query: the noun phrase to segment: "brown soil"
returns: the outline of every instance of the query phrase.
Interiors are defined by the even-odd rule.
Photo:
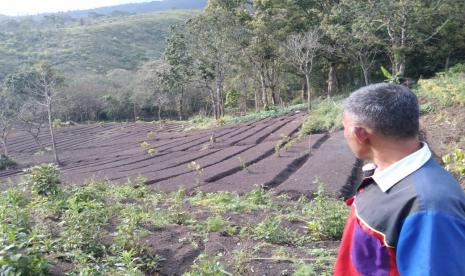
[[[279,155],[275,153],[275,146],[286,137],[294,137],[307,114],[300,112],[292,115],[270,118],[205,130],[183,131],[179,124],[130,123],[126,124],[113,123],[105,124],[79,125],[56,130],[56,137],[61,164],[61,170],[66,181],[77,184],[83,183],[87,179],[108,179],[118,183],[134,180],[140,176],[147,178],[146,183],[154,189],[173,192],[183,185],[187,190],[222,191],[235,191],[243,193],[253,190],[256,184],[275,189],[280,192],[292,192],[310,194],[317,188],[311,183],[317,175],[327,186],[327,190],[334,194],[349,179],[354,160],[341,134],[311,135],[287,149],[281,149]],[[35,154],[39,149],[27,133],[15,130],[9,141],[9,149],[12,156],[19,164],[17,168],[0,172],[0,180],[11,177],[14,181],[20,174],[22,168],[53,160],[50,152],[40,155]],[[194,171],[187,166],[191,161],[201,165],[202,171]],[[47,133],[45,129],[40,139],[45,146],[50,147]],[[151,145],[145,150],[139,145],[145,141]],[[149,148],[158,151],[153,156],[146,153]],[[146,137],[149,131],[155,132],[154,137]],[[327,154],[334,151],[338,154]]]

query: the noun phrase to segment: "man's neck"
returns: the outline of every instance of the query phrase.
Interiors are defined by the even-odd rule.
[[[372,145],[373,161],[377,166],[377,171],[381,171],[387,168],[391,165],[411,154],[415,152],[421,148],[421,143],[416,137],[411,139],[401,140],[382,139],[375,141],[373,141]]]

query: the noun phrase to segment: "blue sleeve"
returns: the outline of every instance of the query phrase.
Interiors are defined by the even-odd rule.
[[[430,212],[419,212],[408,217],[405,221],[401,229],[396,251],[396,260],[399,272],[401,276],[420,275],[436,275],[461,276],[465,275],[465,222],[461,219],[456,218],[445,214]]]

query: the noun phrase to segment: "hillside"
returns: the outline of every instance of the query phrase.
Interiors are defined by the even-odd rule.
[[[64,14],[74,17],[86,16],[91,13],[103,14],[104,15],[109,15],[115,12],[138,13],[145,13],[149,12],[162,11],[172,9],[202,9],[207,5],[207,0],[167,0],[163,1],[156,1],[141,3],[135,3],[125,4],[107,7],[104,7],[86,10],[71,11]]]
[[[48,60],[60,70],[69,75],[86,71],[91,72],[102,73],[115,68],[134,69],[147,60],[158,58],[163,50],[165,38],[169,31],[169,26],[183,21],[199,12],[196,10],[172,10],[166,11],[116,17],[108,17],[88,22],[82,25],[78,24],[63,27],[41,26],[34,28],[24,28],[20,26],[28,22],[20,23],[14,31],[3,28],[0,32],[0,79],[21,65],[29,65],[40,60]]]

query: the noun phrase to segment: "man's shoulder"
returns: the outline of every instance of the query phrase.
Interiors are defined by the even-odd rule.
[[[411,174],[406,180],[414,185],[418,203],[419,211],[462,213],[465,217],[465,194],[456,179],[437,162],[432,157],[427,163],[418,170]]]

